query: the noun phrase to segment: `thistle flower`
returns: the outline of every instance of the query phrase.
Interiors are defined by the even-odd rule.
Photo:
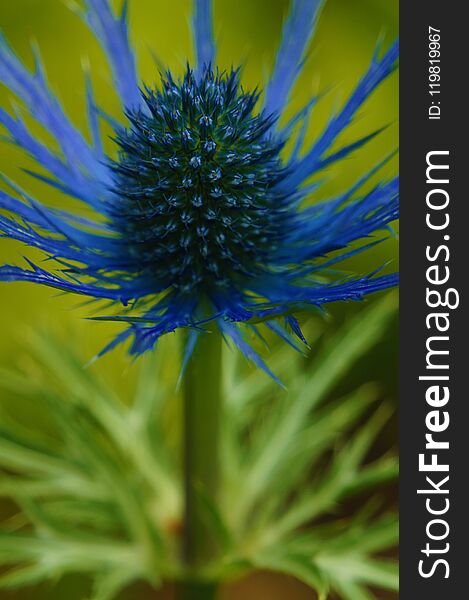
[[[31,116],[46,128],[58,142],[60,153],[54,153],[33,135],[23,120],[1,110],[0,119],[14,143],[30,154],[49,175],[30,174],[91,207],[98,214],[95,221],[84,220],[70,212],[51,210],[8,180],[12,193],[0,191],[0,206],[10,216],[0,216],[0,233],[44,251],[57,267],[46,269],[30,262],[28,269],[7,265],[0,267],[0,281],[28,281],[124,306],[120,314],[96,317],[126,322],[128,326],[105,350],[132,337],[130,352],[137,355],[153,347],[162,334],[187,327],[187,356],[191,353],[206,322],[212,322],[261,368],[268,369],[249,344],[242,324],[256,331],[259,321],[294,346],[293,334],[305,342],[295,315],[297,311],[319,307],[333,301],[361,299],[367,294],[396,284],[397,275],[337,276],[329,267],[346,257],[373,246],[376,241],[351,249],[349,245],[383,229],[398,216],[398,179],[382,182],[366,193],[359,192],[379,166],[338,197],[305,206],[317,187],[310,178],[366,143],[375,133],[332,152],[332,146],[367,98],[395,68],[399,49],[396,42],[380,59],[378,50],[368,69],[341,110],[334,114],[314,144],[301,153],[302,142],[315,97],[283,127],[280,123],[302,65],[321,7],[321,1],[292,0],[274,68],[264,93],[242,89],[239,68],[227,72],[217,69],[210,0],[196,0],[193,24],[197,59],[180,80],[166,72],[160,85],[139,86],[134,57],[129,44],[125,3],[121,15],[115,16],[107,0],[86,0],[83,17],[108,54],[126,125],[115,124],[116,156],[103,155],[98,119],[104,115],[96,103],[88,80],[87,94],[92,144],[72,125],[48,85],[37,51],[35,72],[28,71],[2,38],[0,42],[0,80],[23,101]],[[291,152],[286,143],[296,132],[298,140]]]

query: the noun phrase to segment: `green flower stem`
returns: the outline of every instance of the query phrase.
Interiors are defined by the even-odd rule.
[[[216,501],[218,482],[219,460],[219,439],[221,400],[221,368],[222,338],[218,330],[214,328],[208,332],[201,335],[195,351],[189,362],[184,379],[184,474],[185,496],[184,559],[191,578],[197,581],[197,573],[213,556],[216,549],[216,544],[207,521],[210,504]],[[211,584],[192,584],[188,581],[182,587],[182,600],[202,598],[209,600],[216,597],[215,587]]]
[[[181,582],[179,589],[178,600],[216,600],[217,596],[218,585],[210,582],[204,583],[192,581]]]

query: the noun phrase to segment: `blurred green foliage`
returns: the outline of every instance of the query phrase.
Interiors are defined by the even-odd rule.
[[[217,498],[209,498],[200,490],[207,527],[217,547],[214,556],[198,572],[199,577],[224,582],[239,578],[261,568],[290,575],[311,586],[323,600],[333,591],[345,600],[368,600],[368,586],[397,590],[397,570],[395,561],[375,556],[396,546],[398,532],[396,514],[388,508],[383,510],[382,486],[396,480],[398,459],[386,451],[373,458],[370,452],[393,411],[391,404],[378,401],[379,389],[369,384],[350,389],[337,396],[337,384],[384,336],[396,307],[396,293],[391,293],[355,317],[344,330],[328,331],[313,361],[282,346],[272,355],[272,362],[287,384],[287,393],[258,370],[244,376],[239,353],[224,349],[224,377],[220,445],[220,479]],[[6,588],[29,586],[77,573],[91,578],[91,587],[76,599],[114,600],[119,592],[138,580],[158,589],[163,580],[184,579],[185,570],[180,551],[183,508],[180,401],[171,362],[178,349],[170,347],[172,339],[164,340],[159,350],[141,359],[141,369],[129,403],[112,383],[106,384],[93,368],[84,369],[81,355],[46,335],[31,334],[28,355],[19,369],[0,370],[0,386],[4,392],[0,438],[0,465],[5,470],[0,486],[0,494],[16,504],[0,535],[0,563],[9,568],[0,580]],[[346,505],[359,497],[361,508],[350,512]],[[32,420],[31,409],[40,413]],[[309,335],[318,335],[312,326]]]

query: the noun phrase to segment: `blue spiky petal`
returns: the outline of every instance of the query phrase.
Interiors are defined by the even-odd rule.
[[[134,57],[129,43],[126,2],[120,16],[115,16],[107,0],[86,0],[83,17],[106,50],[123,109],[125,125],[115,124],[116,157],[104,157],[97,118],[101,115],[88,77],[86,87],[92,144],[72,125],[50,89],[37,50],[35,72],[29,72],[0,37],[0,80],[21,99],[32,117],[49,130],[61,151],[54,153],[31,133],[22,118],[0,109],[0,122],[10,134],[10,141],[28,152],[43,170],[30,174],[89,205],[98,213],[96,221],[86,221],[71,213],[49,209],[5,178],[6,189],[0,192],[0,234],[44,251],[58,267],[45,269],[31,263],[28,269],[7,265],[0,267],[1,281],[29,281],[124,306],[118,313],[97,318],[121,321],[129,326],[106,349],[132,337],[130,352],[136,355],[151,349],[162,335],[180,328],[190,328],[187,353],[191,353],[208,320],[216,322],[222,333],[264,370],[269,370],[249,344],[240,323],[255,331],[260,322],[295,347],[294,336],[305,342],[294,313],[340,300],[356,300],[397,283],[397,276],[372,274],[344,277],[330,267],[359,251],[369,250],[378,242],[367,238],[398,217],[398,179],[381,182],[365,194],[360,190],[380,165],[337,198],[304,206],[316,188],[307,181],[327,166],[346,157],[379,132],[375,132],[331,153],[333,144],[369,96],[395,68],[399,47],[396,43],[381,57],[376,53],[369,68],[341,110],[332,116],[316,143],[300,154],[305,129],[315,97],[284,126],[279,125],[304,59],[323,2],[293,0],[274,69],[265,94],[243,90],[239,70],[217,71],[211,0],[196,0],[193,21],[197,63],[178,80],[167,71],[159,85],[138,86]],[[293,152],[286,154],[286,142],[300,126]]]

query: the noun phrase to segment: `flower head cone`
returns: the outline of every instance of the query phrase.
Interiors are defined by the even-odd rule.
[[[349,98],[310,147],[299,152],[315,97],[284,126],[281,117],[287,106],[318,19],[321,1],[292,0],[274,67],[265,91],[243,89],[239,69],[218,70],[210,0],[195,0],[193,25],[197,60],[179,79],[167,71],[158,82],[140,86],[127,30],[126,5],[117,17],[106,0],[86,0],[83,17],[106,51],[122,106],[122,124],[113,122],[115,155],[104,156],[100,135],[99,119],[107,117],[99,107],[87,81],[87,95],[92,144],[74,127],[50,89],[38,55],[33,73],[19,61],[4,39],[0,39],[0,80],[20,99],[32,117],[56,139],[61,152],[55,152],[33,135],[22,118],[0,109],[0,120],[11,140],[36,160],[41,172],[30,174],[90,207],[96,214],[96,220],[86,220],[70,212],[50,209],[8,180],[7,191],[0,191],[0,234],[41,250],[49,257],[45,267],[30,262],[28,268],[5,265],[0,267],[0,281],[27,281],[110,302],[116,309],[97,318],[123,321],[128,325],[106,349],[131,338],[130,352],[136,355],[151,349],[162,335],[186,327],[188,356],[210,321],[261,368],[268,369],[247,340],[246,332],[263,324],[294,346],[294,336],[305,342],[294,314],[335,301],[361,299],[367,294],[395,285],[398,276],[373,273],[345,277],[330,268],[351,254],[370,249],[380,238],[369,240],[370,235],[385,228],[398,214],[398,179],[380,182],[364,194],[362,187],[379,168],[363,175],[352,187],[330,201],[313,202],[317,184],[311,184],[311,178],[365,144],[375,133],[337,150],[331,150],[339,135],[348,127],[365,101],[395,68],[398,55],[397,42],[384,53],[378,52]],[[295,133],[299,138],[292,151],[287,143]]]

